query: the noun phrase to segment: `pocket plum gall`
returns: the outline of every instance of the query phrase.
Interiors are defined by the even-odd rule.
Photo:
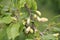
[[[36,13],[40,16],[41,16],[41,12],[40,11],[36,11]]]

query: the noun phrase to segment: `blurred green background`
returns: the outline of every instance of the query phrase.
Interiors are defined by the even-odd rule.
[[[60,13],[60,0],[36,0],[38,5],[38,10],[40,10],[42,14],[43,17],[46,17],[50,19],[55,16],[59,15]]]

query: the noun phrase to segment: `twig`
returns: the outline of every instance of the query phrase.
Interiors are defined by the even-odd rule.
[[[32,12],[28,6],[29,5],[25,4],[25,7],[28,12],[30,19],[30,20],[34,20],[32,16]],[[31,22],[31,25],[30,25],[33,30],[34,31],[35,31],[36,27],[35,28],[34,22]]]

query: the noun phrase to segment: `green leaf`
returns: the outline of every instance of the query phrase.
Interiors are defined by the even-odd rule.
[[[13,6],[17,8],[25,7],[24,6],[25,2],[26,4],[25,0],[12,0]]]
[[[36,0],[26,0],[26,2],[29,8],[33,10],[37,10],[37,5],[35,1]]]
[[[6,25],[1,23],[0,26],[0,40],[8,40],[7,33],[6,32],[7,26]]]
[[[2,0],[1,2],[0,0],[0,4],[4,6],[10,6],[11,2],[11,0]]]
[[[37,4],[34,0],[30,0],[32,1],[31,5],[32,3],[31,9],[33,10],[37,10]]]
[[[53,27],[52,31],[56,32],[60,32],[60,28],[56,27]]]
[[[20,0],[20,8],[25,6],[23,5],[27,2],[24,0]]]
[[[16,38],[19,34],[19,30],[20,24],[18,23],[13,23],[15,24],[11,24],[7,29],[7,34],[9,39],[15,39],[15,36]]]
[[[55,38],[52,34],[50,34],[42,36],[42,40],[56,40],[56,36]]]
[[[3,23],[4,23],[8,24],[12,22],[12,20],[11,16],[5,16],[7,17],[3,17],[1,21]]]
[[[11,13],[6,13],[3,15],[10,16],[13,14]]]
[[[60,15],[56,15],[58,16],[53,17],[50,22],[53,22],[60,23]]]

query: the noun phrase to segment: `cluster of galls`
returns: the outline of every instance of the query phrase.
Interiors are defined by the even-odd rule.
[[[35,22],[31,22],[31,18],[29,16],[27,19],[22,21],[23,23],[24,26],[25,24],[24,31],[27,35],[29,33],[33,33],[37,31],[38,31],[35,26],[34,23]],[[35,19],[40,22],[44,22],[48,21],[48,19],[43,17],[43,18],[38,17],[41,16],[41,12],[37,11],[35,11],[36,13],[35,15],[34,13],[32,17],[35,21]]]
[[[48,21],[48,19],[44,17],[41,17],[43,18],[38,17],[41,16],[41,12],[37,11],[35,12],[38,14],[39,16],[36,15],[36,14],[33,15],[35,19],[36,19],[40,22],[44,22]]]
[[[25,27],[24,27],[24,32],[25,32],[25,34],[34,33],[34,30],[35,30],[34,26],[32,24],[34,24],[34,22],[31,22],[30,18],[27,18],[27,20],[23,20],[22,22],[23,22],[23,24]],[[31,23],[33,23],[31,24]],[[33,27],[32,26],[33,26]]]

